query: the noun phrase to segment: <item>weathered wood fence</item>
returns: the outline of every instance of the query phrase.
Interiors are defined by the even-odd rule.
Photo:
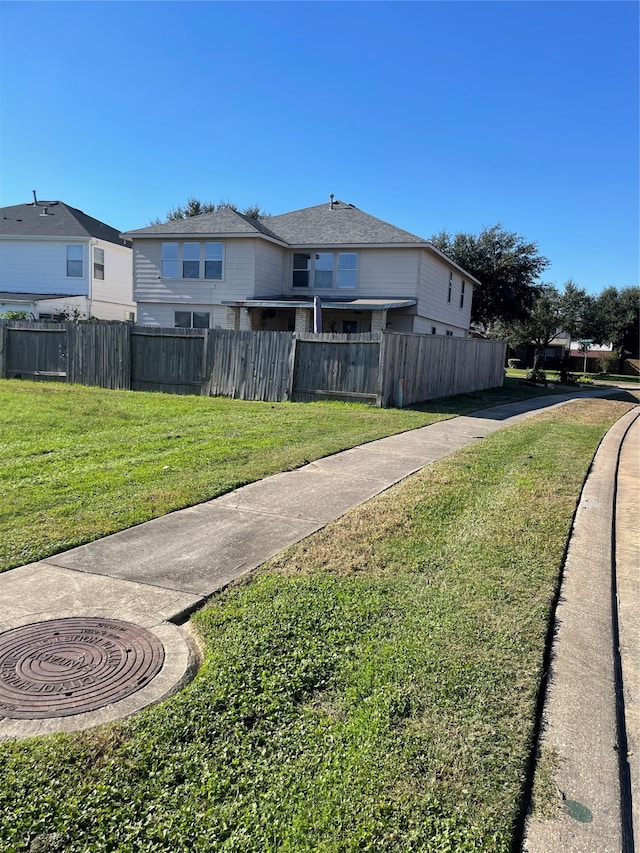
[[[115,322],[46,324],[21,321],[0,321],[0,376],[60,381],[101,387],[229,397],[268,401],[332,399],[367,401],[379,406],[404,406],[430,399],[503,385],[504,342],[394,333],[346,335],[276,332],[150,328]]]

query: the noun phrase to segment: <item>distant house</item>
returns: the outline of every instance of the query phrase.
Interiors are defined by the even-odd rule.
[[[323,330],[327,332],[365,332],[385,328],[407,332],[460,336],[468,335],[473,288],[479,282],[426,240],[365,213],[353,205],[331,199],[329,203],[279,215],[253,219],[228,209],[130,231],[121,236],[133,243],[133,284],[139,324],[163,327],[219,327],[237,329],[309,331],[313,326],[313,297],[320,299]]]
[[[134,320],[136,310],[132,295],[132,252],[130,244],[120,237],[118,230],[60,201],[38,201],[34,195],[34,203],[0,208],[0,315],[9,311],[24,311],[38,319],[53,319],[60,315],[120,320]]]

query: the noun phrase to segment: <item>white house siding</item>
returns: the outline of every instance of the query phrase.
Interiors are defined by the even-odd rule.
[[[455,269],[426,251],[422,251],[420,261],[417,314],[425,319],[426,333],[431,332],[431,327],[436,326],[438,335],[451,330],[455,336],[466,336],[470,323],[470,313],[473,288],[471,282],[465,279],[464,305],[460,309],[460,299],[463,276]],[[453,276],[452,281],[451,302],[448,301],[449,277],[450,271]]]
[[[93,255],[93,247],[104,249],[104,280],[95,278],[93,274],[93,257],[90,266],[92,280],[91,297],[92,301],[91,310],[91,315],[100,319],[117,320],[129,320],[132,313],[135,317],[136,307],[132,297],[133,290],[132,275],[132,252],[130,248],[113,244],[105,241],[98,240],[92,244],[91,251]]]
[[[34,240],[26,239],[0,239],[0,290],[5,291],[79,295],[87,295],[89,288],[89,240],[80,238],[71,240]],[[83,277],[67,277],[67,252],[66,248],[68,244],[83,245]]]

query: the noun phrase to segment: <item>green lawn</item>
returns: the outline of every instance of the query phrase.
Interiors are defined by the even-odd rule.
[[[601,382],[610,383],[614,385],[622,383],[627,384],[636,384],[640,385],[640,376],[635,376],[619,374],[597,373],[588,372],[585,374],[580,370],[571,370],[571,375],[579,378],[584,377],[593,382]],[[517,379],[523,379],[528,371],[525,369],[507,368],[507,377]],[[558,370],[545,370],[548,381],[559,382],[560,376]]]
[[[341,403],[279,404],[116,391],[52,383],[0,380],[0,571],[36,560],[174,510],[207,500],[249,482],[359,444],[491,404],[530,395],[532,391],[509,381],[503,389],[452,398],[412,409],[376,409],[366,405]]]
[[[147,853],[281,853],[369,851],[510,851],[525,787],[550,609],[577,498],[596,447],[609,426],[629,408],[630,403],[583,399],[485,438],[412,477],[279,556],[249,580],[225,591],[192,619],[204,646],[204,663],[196,679],[177,695],[125,722],[90,732],[0,744],[0,849],[8,851],[48,850]]]

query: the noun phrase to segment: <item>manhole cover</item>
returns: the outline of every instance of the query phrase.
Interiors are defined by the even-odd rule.
[[[93,617],[70,617],[28,625],[0,634],[0,716],[15,719],[35,719],[68,716],[98,709],[127,697],[144,687],[161,670],[164,660],[163,644],[150,632],[123,621]]]

